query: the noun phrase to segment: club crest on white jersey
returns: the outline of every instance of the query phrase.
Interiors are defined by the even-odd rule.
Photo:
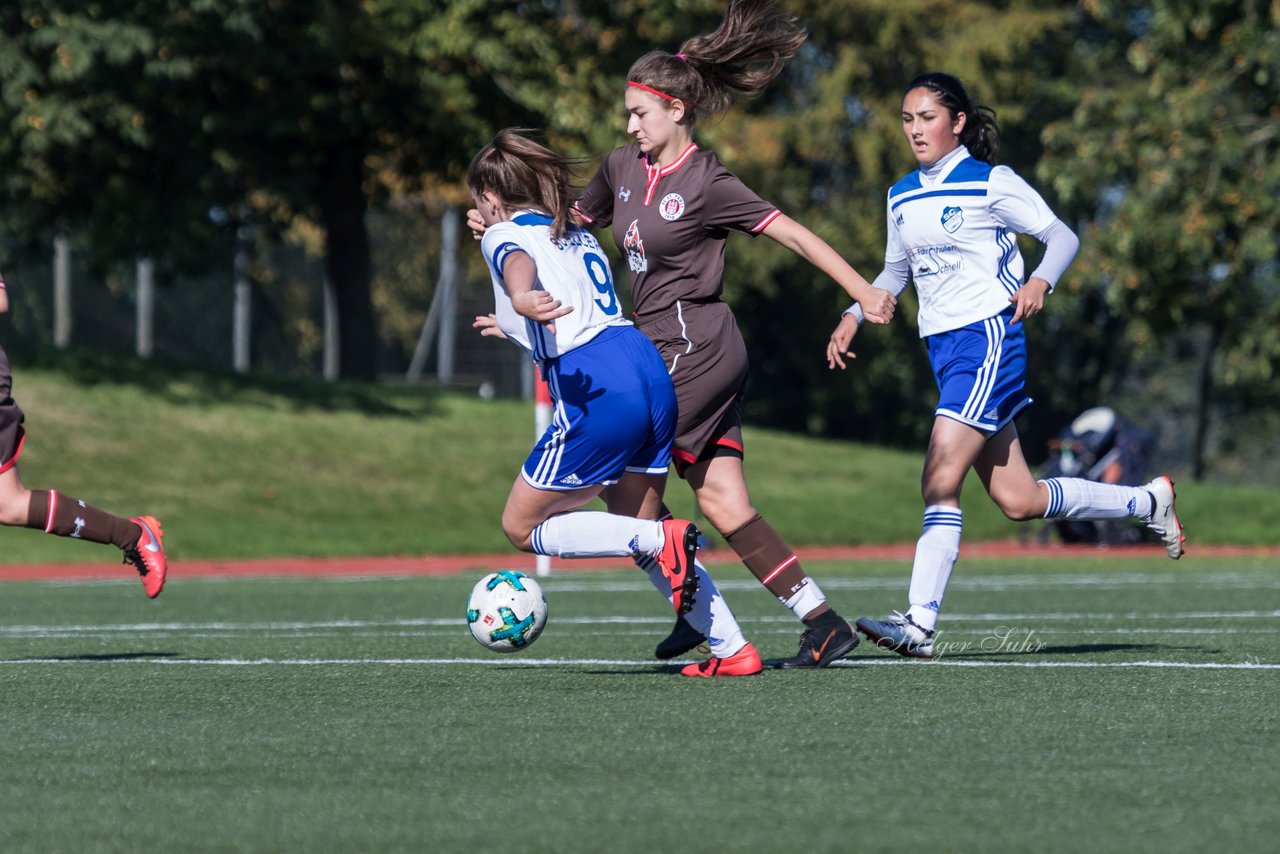
[[[941,219],[941,223],[944,229],[949,233],[953,234],[962,226],[964,219],[963,212],[960,207],[951,206],[947,206],[943,208]]]

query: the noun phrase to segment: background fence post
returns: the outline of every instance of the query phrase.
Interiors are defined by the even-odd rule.
[[[239,373],[248,372],[250,365],[251,309],[252,295],[249,274],[251,244],[249,228],[241,224],[236,231],[234,262],[234,296],[232,345],[234,370]]]
[[[135,337],[136,355],[145,359],[151,358],[154,348],[154,315],[155,295],[154,260],[149,257],[140,257],[136,263],[136,298]]]
[[[72,328],[71,269],[71,254],[68,236],[59,233],[54,239],[54,288],[53,311],[53,341],[56,348],[65,349],[70,345]]]

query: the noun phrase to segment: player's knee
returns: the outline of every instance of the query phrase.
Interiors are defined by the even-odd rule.
[[[532,552],[531,544],[532,530],[529,526],[504,516],[502,524],[504,534],[512,545],[519,550],[526,552]]]
[[[1027,521],[1042,518],[1044,510],[1043,503],[1036,494],[1019,494],[1013,495],[991,495],[994,501],[1007,518],[1013,521]]]
[[[705,495],[699,494],[698,499],[699,509],[708,522],[723,536],[740,528],[759,513],[748,500],[725,500],[723,495]]]
[[[24,490],[0,491],[0,525],[9,526],[21,526],[26,525],[29,505],[29,493]]]
[[[529,534],[507,529],[503,529],[505,534],[512,545],[519,550],[525,552],[533,552]]]

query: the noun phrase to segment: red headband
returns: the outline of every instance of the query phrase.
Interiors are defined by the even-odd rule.
[[[628,86],[637,88],[663,99],[672,102],[678,100],[677,98],[641,83],[633,81],[628,81]]]

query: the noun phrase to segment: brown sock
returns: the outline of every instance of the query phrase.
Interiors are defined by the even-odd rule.
[[[38,529],[59,536],[83,539],[91,542],[114,545],[122,549],[133,546],[141,535],[141,528],[132,521],[106,513],[72,497],[61,494],[53,490],[32,490],[26,527]]]
[[[757,514],[743,526],[725,536],[727,542],[762,584],[785,605],[810,580],[799,563],[794,552],[769,523]],[[826,607],[819,607],[818,612],[826,611]]]

